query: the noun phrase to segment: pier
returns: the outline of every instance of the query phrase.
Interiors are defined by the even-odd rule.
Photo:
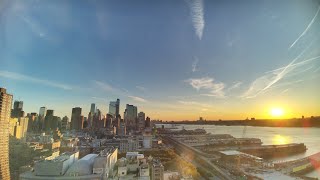
[[[274,164],[275,168],[276,168],[285,172],[286,173],[290,174],[294,174],[298,175],[299,174],[303,174],[311,170],[316,169],[320,167],[320,152],[317,153],[312,155],[301,159],[279,163]]]

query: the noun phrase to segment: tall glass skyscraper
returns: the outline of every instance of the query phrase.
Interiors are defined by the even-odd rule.
[[[113,116],[114,117],[118,117],[120,115],[119,112],[120,104],[120,100],[118,99],[115,101],[111,101],[109,105],[109,114]]]
[[[0,179],[6,180],[4,179],[10,179],[9,158],[9,124],[11,112],[12,102],[13,96],[9,94],[6,93],[6,89],[2,88],[0,88]]]

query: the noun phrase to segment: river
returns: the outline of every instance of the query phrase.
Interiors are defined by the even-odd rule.
[[[320,128],[294,128],[272,127],[255,127],[247,126],[244,132],[245,126],[226,126],[204,125],[174,125],[179,129],[185,128],[186,130],[201,129],[205,129],[208,133],[215,134],[229,134],[233,136],[238,138],[242,137],[251,138],[257,138],[261,139],[264,145],[276,145],[280,144],[297,143],[303,143],[307,146],[308,150],[304,153],[287,157],[271,159],[275,162],[283,161],[287,161],[301,158],[320,152]],[[320,169],[311,172],[305,175],[311,177],[315,177],[320,178]],[[166,124],[165,127],[172,127],[172,125]],[[157,126],[160,127],[161,125]]]

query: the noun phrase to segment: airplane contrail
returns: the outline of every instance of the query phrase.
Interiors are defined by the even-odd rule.
[[[192,19],[193,25],[196,32],[196,34],[200,40],[202,39],[203,31],[205,25],[204,14],[203,0],[187,0],[187,2],[190,8]]]
[[[320,6],[319,5],[317,12],[316,13],[306,28],[302,33],[291,45],[288,49],[290,50],[299,40],[301,37],[305,35],[308,30],[312,25],[314,22],[314,21],[316,18],[320,10]]]

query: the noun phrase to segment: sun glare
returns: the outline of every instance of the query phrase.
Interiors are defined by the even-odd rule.
[[[291,143],[291,138],[287,136],[277,135],[275,135],[272,140],[273,144],[278,145],[286,144]]]
[[[281,108],[272,108],[270,114],[274,117],[280,117],[284,115],[284,110]]]

